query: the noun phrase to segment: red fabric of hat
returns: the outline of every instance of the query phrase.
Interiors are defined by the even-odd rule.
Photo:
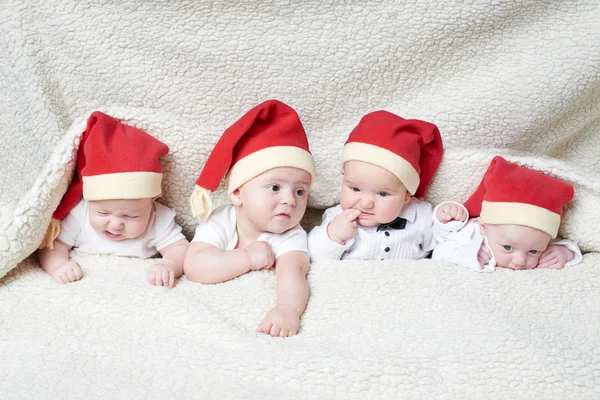
[[[540,172],[510,162],[499,156],[495,156],[492,160],[478,188],[464,204],[469,213],[470,217],[480,217],[484,223],[493,224],[511,224],[527,226],[544,231],[553,237],[557,235],[564,206],[574,198],[574,188],[569,184]]]
[[[349,136],[345,144],[342,163],[353,160],[367,162],[382,167],[394,174],[404,185],[411,194],[419,197],[423,197],[429,184],[438,168],[442,158],[443,146],[440,133],[436,125],[425,121],[417,120],[408,120],[383,110],[370,113],[364,116]]]
[[[293,167],[305,170],[311,175],[311,182],[315,179],[314,161],[310,152],[307,137],[298,115],[291,107],[277,100],[269,100],[258,105],[249,111],[225,131],[210,154],[196,183],[196,187],[190,199],[193,215],[207,219],[212,209],[212,203],[209,194],[217,189],[222,179],[228,177],[228,195],[251,179],[271,169],[279,167]]]
[[[82,135],[76,159],[76,173],[53,215],[53,219],[40,248],[53,247],[52,243],[60,231],[59,221],[65,218],[82,197],[89,200],[153,198],[161,195],[162,169],[158,156],[168,154],[168,146],[140,129],[124,124],[109,115],[96,111],[88,118],[86,130]]]

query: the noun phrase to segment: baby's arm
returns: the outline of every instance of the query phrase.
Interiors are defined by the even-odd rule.
[[[353,238],[356,236],[358,226],[356,219],[360,213],[360,211],[348,209],[336,214],[338,207],[334,207],[325,211],[322,220],[322,224],[313,228],[308,236],[308,245],[311,261],[315,263],[329,261],[339,260],[343,256],[344,252],[348,250],[354,242]]]
[[[38,251],[38,256],[40,264],[45,271],[52,276],[54,280],[60,283],[70,283],[81,279],[83,275],[82,269],[78,263],[73,260],[69,260],[69,251],[72,246],[69,246],[58,240],[55,240],[53,244],[54,245],[54,249],[45,248]]]
[[[468,213],[465,207],[459,203],[449,201],[441,203],[433,209],[433,236],[438,243],[444,242],[450,238],[454,234],[462,229],[466,224],[468,217]]]
[[[264,241],[253,242],[245,249],[221,250],[210,244],[203,242],[192,242],[189,247],[186,253],[184,263],[184,272],[188,279],[205,284],[211,284],[223,282],[231,279],[253,270],[269,268],[274,265],[275,258],[270,245]]]
[[[280,256],[276,261],[276,276],[277,282],[276,286],[277,298],[277,305],[267,313],[265,317],[259,325],[256,331],[269,334],[273,336],[286,337],[295,335],[298,331],[300,323],[300,317],[304,312],[309,296],[309,287],[306,278],[309,267],[309,259],[307,253],[300,251],[290,251]]]
[[[170,288],[174,287],[174,280],[183,274],[183,264],[186,251],[189,245],[188,241],[185,239],[180,239],[174,243],[165,247],[159,251],[162,256],[162,258],[151,266],[147,273],[148,283],[159,286],[166,286]]]

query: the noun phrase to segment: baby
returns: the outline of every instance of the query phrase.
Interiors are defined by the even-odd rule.
[[[573,199],[574,190],[571,185],[537,171],[523,167],[496,156],[491,162],[478,188],[463,206],[453,202],[443,202],[434,210],[436,220],[443,224],[455,225],[452,229],[436,232],[440,234],[439,240],[444,242],[438,245],[433,253],[433,259],[453,262],[470,269],[481,272],[492,272],[495,266],[517,270],[539,268],[559,269],[565,266],[579,263],[582,258],[581,252],[574,242],[567,240],[556,240],[564,205]],[[472,219],[464,225],[468,217],[479,217]]]
[[[326,210],[322,218],[322,224],[311,231],[307,239],[312,262],[322,262],[343,259],[377,260],[390,259],[422,259],[437,245],[433,233],[432,205],[411,196],[422,197],[425,192],[441,161],[443,149],[441,137],[438,129],[433,123],[417,120],[407,120],[386,111],[376,111],[364,116],[349,136],[345,144],[342,157],[343,177],[339,205]]]
[[[310,152],[306,135],[297,113],[290,107],[276,100],[270,100],[256,106],[225,131],[211,153],[196,184],[191,200],[194,216],[200,216],[208,222],[199,224],[185,258],[184,271],[188,279],[206,284],[223,282],[254,270],[275,268],[277,303],[266,315],[256,330],[273,336],[288,337],[296,334],[309,296],[309,289],[306,277],[309,267],[306,232],[299,225],[307,205],[309,189],[315,177],[314,161]],[[211,216],[212,206],[209,194],[218,188],[220,181],[227,173],[227,192],[233,204],[219,207]]]
[[[175,213],[165,206],[154,201],[161,193],[162,169],[158,156],[169,153],[166,145],[139,129],[123,124],[118,120],[100,112],[93,112],[87,122],[87,127],[82,136],[77,158],[77,172],[54,214],[53,219],[39,250],[39,260],[42,268],[59,283],[75,282],[84,275],[79,264],[68,257],[72,247],[86,253],[149,258],[160,252],[162,259],[151,266],[146,274],[149,283],[159,286],[173,287],[175,279],[183,274],[183,260],[189,243],[181,232],[181,227],[174,222]]]

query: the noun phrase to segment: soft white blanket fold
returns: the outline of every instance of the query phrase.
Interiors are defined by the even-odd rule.
[[[475,1],[281,2],[147,2],[136,0],[120,2],[5,0],[0,5],[0,275],[0,335],[0,391],[4,398],[403,398],[600,398],[600,323],[597,314],[600,298],[600,86],[600,3],[593,0],[555,2]],[[427,196],[428,201],[465,200],[478,184],[490,159],[497,154],[573,183],[577,196],[565,211],[560,234],[577,242],[586,254],[581,264],[562,271],[495,272],[484,276],[436,261],[344,262],[312,266],[309,277],[312,293],[299,335],[287,341],[254,334],[255,327],[274,301],[274,276],[270,272],[253,273],[220,285],[203,286],[181,279],[174,290],[151,287],[143,280],[148,261],[74,254],[84,267],[85,279],[70,285],[57,285],[38,267],[34,252],[69,181],[73,155],[90,112],[98,109],[146,130],[169,145],[172,152],[163,159],[165,174],[163,203],[174,208],[189,238],[196,223],[189,213],[188,198],[202,166],[219,135],[249,108],[271,97],[295,107],[304,123],[319,174],[311,195],[307,228],[320,218],[319,211],[338,202],[341,150],[346,136],[365,113],[380,109],[438,124],[447,152]],[[227,200],[221,190],[216,195],[217,205]]]

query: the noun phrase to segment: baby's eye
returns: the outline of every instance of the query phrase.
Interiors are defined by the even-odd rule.
[[[355,187],[351,187],[351,190],[354,192],[360,192],[360,190],[359,189]]]
[[[100,211],[96,211],[96,214],[102,216],[106,216],[109,214],[106,212]]]
[[[272,185],[271,185],[267,188],[270,190],[274,192],[278,192],[280,190],[280,186],[276,184]]]
[[[388,193],[384,192],[379,192],[378,194],[379,196],[384,197],[388,196]]]
[[[536,255],[534,254],[538,254],[539,250],[531,250],[529,251],[530,253]]]
[[[299,196],[303,196],[305,192],[304,189],[297,189],[296,191],[296,195]]]
[[[130,219],[136,219],[140,217],[138,216],[130,216],[126,215],[125,218]]]
[[[503,245],[503,248],[507,251],[509,251],[513,249],[512,246],[508,245]]]

